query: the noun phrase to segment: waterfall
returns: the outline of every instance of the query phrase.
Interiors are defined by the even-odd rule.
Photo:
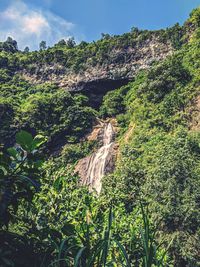
[[[102,178],[106,173],[106,166],[110,156],[111,151],[112,153],[112,148],[114,144],[113,141],[114,135],[115,133],[113,127],[111,123],[104,123],[103,132],[103,145],[95,152],[88,158],[86,169],[86,173],[84,179],[82,180],[82,184],[85,185],[89,186],[90,191],[96,191],[99,195],[102,187]]]

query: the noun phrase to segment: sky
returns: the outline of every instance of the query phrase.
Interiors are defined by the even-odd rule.
[[[24,49],[25,46],[29,46],[31,50],[38,49],[41,40],[45,40],[50,47],[61,39],[67,39],[73,36],[78,43],[83,40],[89,42],[100,38],[102,33],[108,33],[112,35],[119,34],[130,31],[131,27],[137,27],[141,29],[145,29],[154,30],[169,27],[173,25],[177,22],[181,24],[188,18],[189,14],[192,10],[200,5],[200,0],[0,0],[0,40],[4,41],[9,35],[16,40],[20,49]]]

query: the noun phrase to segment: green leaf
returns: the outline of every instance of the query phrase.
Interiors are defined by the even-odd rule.
[[[10,147],[12,148],[8,148],[7,150],[10,156],[14,158],[15,159],[17,159],[18,152],[17,151],[14,147]]]
[[[62,186],[62,182],[64,177],[60,176],[62,177],[59,177],[55,180],[53,185],[56,191],[57,190],[58,192],[58,189],[59,191]]]
[[[81,258],[82,254],[86,248],[87,247],[82,247],[78,252],[75,258],[74,265],[74,267],[78,267],[79,265],[79,259]]]
[[[34,163],[34,167],[38,169],[39,168],[41,168],[44,162],[43,160],[38,160]]]
[[[20,132],[16,134],[16,141],[22,148],[28,152],[31,152],[32,150],[32,146],[33,138],[31,134],[23,130],[20,131]]]
[[[33,150],[39,147],[44,143],[46,142],[47,138],[42,135],[38,135],[34,137],[32,144],[32,150]]]
[[[123,245],[117,240],[114,240],[121,251],[122,255],[124,258],[126,262],[126,266],[129,267],[131,267],[131,263],[130,265],[128,254],[127,254],[125,249]]]
[[[6,175],[7,174],[7,170],[4,168],[6,167],[0,166],[0,175]]]

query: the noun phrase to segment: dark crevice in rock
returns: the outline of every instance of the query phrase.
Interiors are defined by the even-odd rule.
[[[103,79],[89,82],[85,83],[78,84],[77,87],[76,91],[71,91],[71,93],[80,92],[85,95],[89,98],[89,105],[94,108],[97,109],[100,107],[104,96],[107,92],[117,89],[123,86],[128,84],[131,80],[132,79],[125,78],[123,79]]]

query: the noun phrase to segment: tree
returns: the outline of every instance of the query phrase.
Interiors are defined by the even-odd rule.
[[[138,33],[139,31],[140,30],[136,27],[135,26],[131,27],[131,32],[134,33]]]
[[[24,53],[28,53],[30,50],[28,46],[27,45],[24,49]]]
[[[41,133],[49,136],[55,140],[57,140],[62,136],[70,136],[74,138],[78,138],[83,134],[85,129],[90,128],[92,123],[94,114],[93,110],[89,108],[84,106],[86,99],[80,97],[78,102],[74,100],[77,100],[77,95],[74,99],[69,92],[62,90],[58,90],[52,94],[42,94],[40,93],[29,96],[25,104],[21,106],[20,123],[23,128],[29,131],[33,132],[37,132],[39,129]]]
[[[79,45],[79,48],[83,49],[84,48],[88,45],[88,43],[84,41],[81,41]]]
[[[101,33],[101,35],[102,39],[106,40],[110,39],[111,36],[109,34],[105,33]]]
[[[62,39],[56,44],[59,46],[66,46],[67,44],[65,40],[63,39]]]
[[[75,47],[76,43],[74,37],[70,37],[66,42],[68,48],[72,48]]]
[[[1,43],[0,45],[0,49],[4,51],[13,53],[18,51],[17,43],[18,42],[10,37],[8,37],[6,41]]]
[[[190,19],[189,20],[195,25],[199,27],[200,25],[200,9],[198,8],[197,8],[193,10],[190,15]]]
[[[8,37],[6,41],[6,43],[10,44],[10,46],[11,44],[13,48],[17,51],[18,49],[17,45],[17,41],[13,39],[10,37]]]
[[[48,47],[46,45],[46,41],[41,41],[39,45],[40,50],[44,50]]]

